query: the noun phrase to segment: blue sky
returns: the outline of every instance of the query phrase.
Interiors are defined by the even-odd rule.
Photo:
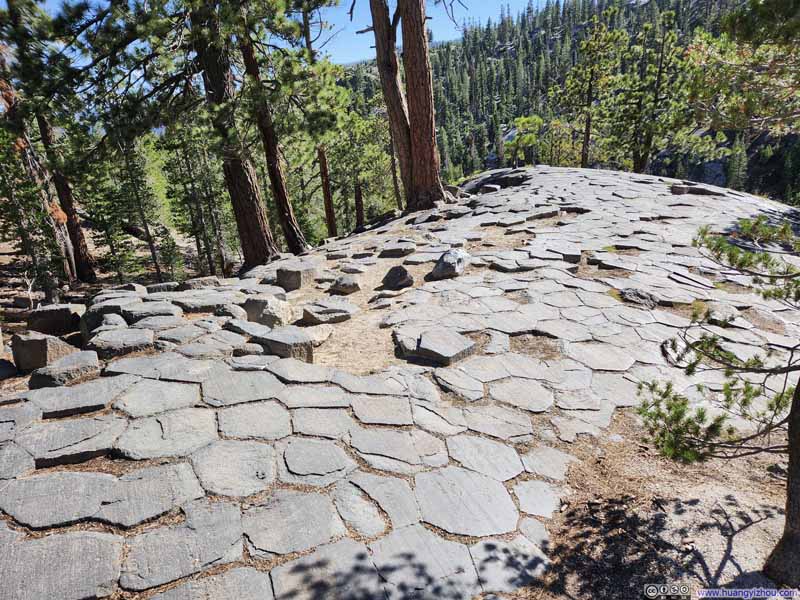
[[[331,24],[332,30],[327,35],[335,34],[325,47],[332,60],[338,63],[347,63],[365,59],[374,58],[374,39],[371,33],[357,35],[355,32],[368,26],[370,22],[369,0],[356,0],[356,8],[353,21],[349,20],[348,11],[352,0],[340,0],[340,5],[324,11],[323,18]],[[455,17],[459,25],[466,21],[475,21],[483,24],[490,18],[497,20],[502,6],[508,6],[515,15],[527,6],[529,0],[509,0],[500,2],[493,0],[461,0],[463,7],[456,2],[454,7]],[[459,28],[452,22],[441,5],[436,5],[433,0],[428,0],[427,5],[429,24],[435,41],[453,40],[460,37]],[[390,0],[392,6],[396,3]]]
[[[340,5],[323,10],[323,17],[329,24],[331,29],[323,33],[319,43],[328,40],[323,49],[334,62],[345,64],[356,61],[374,58],[374,39],[371,32],[359,35],[354,33],[368,26],[371,20],[369,8],[369,0],[356,0],[354,17],[351,23],[348,13],[352,0],[340,0]],[[444,41],[460,38],[460,26],[466,21],[484,24],[489,18],[496,20],[500,15],[501,6],[507,6],[515,16],[527,6],[529,0],[507,0],[499,2],[495,0],[462,0],[454,2],[454,12],[457,25],[449,18],[442,5],[428,0],[427,7],[430,28],[436,41]],[[45,0],[45,7],[52,12],[56,12],[61,4],[62,0]],[[396,0],[389,0],[392,10],[396,4]],[[0,7],[5,8],[5,0],[0,0]]]

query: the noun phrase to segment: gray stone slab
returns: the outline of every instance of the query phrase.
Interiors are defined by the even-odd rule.
[[[127,430],[117,441],[115,447],[123,456],[135,460],[140,460],[164,457],[181,457],[186,456],[218,439],[216,416],[213,410],[201,408],[186,408],[149,417],[132,420]]]
[[[276,398],[285,386],[274,375],[264,372],[241,372],[220,367],[214,370],[212,377],[203,382],[203,399],[212,406],[226,406]]]
[[[184,503],[203,496],[203,492],[189,464],[177,464],[138,470],[119,478],[112,475],[86,472],[53,472],[10,481],[4,489],[0,507],[18,522],[32,528],[64,526],[83,521],[98,521],[123,527],[131,527],[158,516]],[[59,498],[60,502],[52,502],[52,498]]]
[[[217,365],[213,361],[192,360],[173,352],[167,352],[158,355],[126,358],[112,362],[106,368],[106,374],[132,374],[147,378],[192,383],[200,383],[215,374]]]
[[[345,534],[346,530],[330,498],[319,493],[307,493],[285,490],[277,490],[262,504],[248,509],[243,513],[242,523],[250,551],[255,557],[268,558],[275,555],[284,555],[311,549]]]
[[[357,471],[351,475],[349,481],[362,490],[373,500],[377,503],[388,516],[394,529],[420,522],[420,512],[413,491],[407,481],[395,477],[381,476],[361,471]]]
[[[335,485],[332,496],[339,514],[349,527],[356,531],[359,535],[370,538],[380,535],[386,530],[386,525],[376,505],[364,493],[360,488],[350,482],[342,481]]]
[[[13,335],[11,341],[14,363],[20,371],[26,372],[42,368],[78,351],[78,349],[59,338],[33,331]]]
[[[92,351],[83,351],[70,354],[46,366],[34,371],[29,381],[29,388],[33,389],[62,386],[99,375],[100,371],[100,365],[97,354]]]
[[[377,469],[409,475],[419,471],[426,466],[439,466],[447,462],[447,453],[444,443],[423,431],[401,431],[386,429],[358,429],[351,431],[351,444],[358,452],[360,456],[372,466]]]
[[[531,480],[517,483],[514,487],[513,490],[519,502],[520,510],[528,514],[548,518],[552,517],[552,513],[559,510],[561,504],[559,490],[547,482]]]
[[[272,570],[271,575],[276,600],[298,600],[345,599],[377,600],[386,598],[383,583],[371,559],[366,546],[351,539],[344,539],[337,542],[319,547],[312,553],[280,565]]]
[[[355,426],[355,422],[348,412],[343,409],[300,408],[292,411],[292,424],[294,432],[298,434],[335,439],[340,439],[347,435],[351,429]]]
[[[35,463],[33,457],[25,450],[13,442],[8,442],[4,443],[0,443],[0,481],[17,478],[27,474],[35,469]]]
[[[532,586],[541,579],[550,563],[542,550],[532,542],[520,534],[509,540],[495,539],[482,540],[468,548],[479,577],[481,587],[484,592],[505,593],[513,593],[523,588]]]
[[[416,348],[413,352],[413,356],[441,365],[447,366],[460,360],[471,354],[475,348],[475,342],[451,329],[438,328],[425,331],[419,337]]]
[[[516,529],[518,517],[517,509],[504,486],[499,482],[486,476],[458,467],[447,467],[440,470],[418,474],[415,478],[415,495],[420,508],[423,521],[456,535],[483,536],[510,532]]]
[[[268,349],[271,354],[286,358],[296,358],[305,362],[313,363],[313,340],[309,334],[301,328],[289,325],[284,327],[277,327],[267,334],[254,337],[252,341],[263,345]]]
[[[238,439],[275,440],[286,437],[292,433],[290,413],[277,402],[259,402],[243,405],[239,405],[220,410],[218,416],[220,433],[226,437]]]
[[[564,479],[571,463],[578,461],[575,457],[569,454],[554,448],[543,446],[538,446],[533,448],[522,456],[522,461],[526,471],[541,476],[560,481]]]
[[[354,304],[342,299],[336,298],[326,298],[308,304],[303,307],[303,322],[312,325],[340,323],[349,320],[360,311],[359,307]]]
[[[94,335],[89,341],[87,349],[96,351],[99,357],[105,360],[131,353],[152,350],[154,341],[154,335],[152,331],[145,329],[124,328],[105,331]]]
[[[489,394],[492,399],[535,413],[545,412],[554,404],[554,394],[537,381],[518,378],[510,378],[505,380],[489,384]]]
[[[331,441],[302,438],[293,438],[285,445],[281,462],[279,462],[279,474],[282,480],[291,483],[299,483],[317,486],[325,486],[344,477],[355,469],[357,465],[341,448]]]
[[[521,520],[519,529],[521,534],[525,536],[527,539],[546,552],[549,548],[549,534],[544,524],[540,521],[530,517],[526,517]]]
[[[301,386],[297,385],[295,386],[287,386],[278,394],[277,399],[289,408],[350,408],[351,396],[338,387],[330,386],[315,386],[311,385]]]
[[[96,416],[62,421],[45,422],[33,424],[17,435],[14,441],[32,455],[38,469],[56,465],[83,462],[109,453],[120,435],[125,431],[128,424],[127,419],[113,415]]]
[[[11,440],[21,431],[33,423],[41,419],[43,415],[41,409],[37,404],[27,401],[7,407],[0,407],[0,442]],[[26,392],[25,398],[31,394]]]
[[[514,448],[499,442],[471,435],[460,435],[447,438],[447,445],[450,456],[466,468],[488,476],[499,481],[505,481],[513,478],[523,472],[523,465],[518,454]]]
[[[468,428],[472,431],[504,440],[517,441],[523,441],[529,438],[533,432],[530,418],[521,412],[498,406],[483,406],[479,407],[468,407],[463,411]]]
[[[161,527],[144,532],[129,539],[127,543],[127,551],[120,578],[121,588],[138,591],[146,590],[202,571],[210,567],[241,560],[243,553],[241,517],[239,507],[230,503],[199,500],[186,505],[183,510],[186,516],[186,523],[173,527]]]
[[[459,543],[443,539],[421,525],[412,525],[394,531],[387,536],[369,545],[373,560],[381,575],[388,583],[387,590],[389,599],[412,598],[471,598],[481,591],[473,562],[467,547]]]
[[[191,460],[196,474],[205,490],[209,493],[215,495],[241,497],[252,495],[265,490],[274,482],[276,476],[275,463],[275,452],[271,445],[256,442],[221,440],[201,449],[192,455]]]
[[[5,545],[0,556],[0,577],[3,593],[9,598],[32,600],[79,600],[107,597],[114,593],[116,583],[120,575],[123,549],[123,537],[95,532],[71,532],[28,540],[22,539]]]
[[[331,381],[333,374],[333,369],[319,365],[315,365],[293,358],[282,358],[270,363],[267,367],[267,370],[286,383],[323,383]]]
[[[354,396],[352,406],[354,414],[362,423],[380,425],[413,425],[413,420],[409,401],[407,398],[387,396]]]
[[[200,385],[147,379],[142,379],[136,382],[119,396],[113,404],[114,408],[124,412],[132,417],[144,417],[182,408],[186,408],[199,405],[201,401]]]
[[[636,361],[635,357],[624,350],[608,344],[584,343],[576,343],[567,345],[566,353],[569,357],[579,362],[596,371],[625,371],[631,367]]]
[[[30,392],[28,397],[32,403],[41,408],[43,418],[59,418],[77,414],[96,411],[104,409],[139,380],[138,376],[122,375],[121,376],[100,378],[86,383],[70,387],[46,388]]]
[[[449,368],[439,368],[434,373],[434,377],[437,383],[443,388],[456,394],[469,401],[477,401],[484,397],[484,384],[480,381],[468,375],[459,369]]]
[[[273,600],[272,586],[269,574],[251,567],[238,567],[217,575],[213,575],[190,581],[154,596],[152,600]]]

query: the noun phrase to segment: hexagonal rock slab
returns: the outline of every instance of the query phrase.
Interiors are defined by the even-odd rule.
[[[484,592],[505,593],[512,593],[524,587],[532,585],[546,572],[549,561],[540,548],[522,535],[518,535],[508,541],[496,539],[481,540],[468,549],[478,573],[480,583]]]
[[[431,598],[435,597],[458,598],[471,598],[481,592],[476,571],[467,546],[443,539],[421,525],[412,525],[394,531],[387,536],[369,545],[373,560],[380,574],[388,583],[387,590],[389,598]]]
[[[278,566],[271,571],[275,600],[309,600],[358,598],[363,599],[384,599],[385,595],[383,583],[371,559],[367,548],[362,543],[346,538],[337,542],[320,547],[310,554]]]
[[[105,415],[100,417],[75,419],[64,421],[37,423],[32,425],[20,433],[14,441],[32,455],[38,469],[61,464],[77,463],[108,454],[119,436],[124,432],[128,424],[126,419],[113,415]]]
[[[219,411],[218,416],[220,433],[227,437],[238,439],[275,440],[286,437],[292,433],[291,419],[288,411],[276,402],[261,402],[230,407]]]
[[[345,534],[346,530],[330,499],[322,494],[278,490],[263,504],[246,510],[243,515],[242,523],[250,551],[255,556],[265,558],[275,555],[283,555],[307,550],[328,542],[334,538]]]
[[[407,398],[386,396],[357,396],[352,401],[352,406],[355,416],[363,423],[381,425],[412,425],[413,421],[409,402]]]
[[[626,371],[636,362],[635,358],[620,348],[608,344],[586,343],[574,343],[567,346],[566,352],[569,357],[585,365],[595,371]]]
[[[212,503],[206,500],[198,500],[184,506],[183,510],[186,516],[186,522],[176,527],[161,527],[144,532],[129,539],[128,550],[120,579],[121,588],[142,591],[200,572],[212,566],[241,560],[243,552],[241,518],[239,506],[225,502]]]
[[[553,512],[557,511],[560,507],[560,495],[558,490],[547,482],[530,480],[517,483],[514,487],[514,492],[519,501],[520,510],[526,513],[547,518],[551,517]]]
[[[359,307],[345,300],[337,298],[329,298],[316,301],[303,307],[303,322],[313,325],[340,323],[348,320],[360,311]]]
[[[136,376],[122,375],[114,377],[105,377],[82,384],[69,387],[49,388],[41,389],[30,392],[26,395],[32,403],[41,408],[43,418],[59,418],[104,409],[139,380]]]
[[[419,430],[403,431],[384,429],[358,429],[351,430],[351,444],[358,452],[361,457],[374,468],[408,475],[418,472],[426,466],[444,466],[447,462],[447,451],[444,442],[424,431]]]
[[[99,357],[104,360],[127,354],[153,349],[154,335],[153,331],[145,329],[124,328],[104,331],[92,337],[87,345],[87,349],[96,351]]]
[[[199,408],[187,408],[131,421],[127,430],[118,440],[115,447],[123,456],[135,460],[139,460],[162,457],[178,457],[187,456],[196,450],[218,439],[216,420],[214,410]]]
[[[554,397],[552,392],[537,381],[519,378],[511,378],[502,381],[489,384],[489,394],[493,399],[522,409],[531,412],[538,413],[547,411],[554,403]]]
[[[182,408],[186,408],[199,405],[201,400],[200,385],[145,379],[141,379],[135,383],[116,399],[113,406],[132,417],[144,417]]]
[[[203,496],[203,492],[189,464],[182,463],[138,470],[121,477],[99,473],[77,472],[55,472],[9,481],[0,498],[0,508],[21,524],[34,528],[65,526],[81,521],[94,520],[123,527],[130,527],[156,517],[180,505]],[[52,498],[58,498],[60,502],[52,502]]]
[[[279,475],[282,480],[288,483],[296,483],[324,487],[344,477],[355,469],[357,465],[346,453],[333,442],[301,438],[293,438],[285,445],[282,459],[279,463]]]
[[[0,442],[11,440],[21,431],[36,421],[42,418],[42,409],[32,402],[24,402],[24,403],[4,408],[0,407]]]
[[[407,481],[394,477],[381,476],[366,472],[358,471],[351,476],[349,481],[367,494],[371,499],[375,501],[388,516],[394,528],[399,528],[419,522],[420,518],[419,508],[410,485]]]
[[[0,577],[3,592],[10,598],[23,598],[33,600],[43,600],[55,598],[66,600],[79,600],[109,596],[114,592],[122,561],[123,537],[95,532],[73,532],[29,540],[19,539],[1,545],[3,550],[0,554]]]
[[[268,488],[275,481],[275,452],[271,445],[256,442],[220,440],[198,451],[191,457],[192,465],[204,489],[211,494],[226,496],[243,497],[258,493]]]
[[[517,452],[511,447],[499,442],[475,436],[465,435],[459,435],[447,438],[447,445],[450,456],[464,467],[488,476],[499,481],[505,481],[513,478],[523,472],[523,465]]]
[[[292,425],[295,433],[318,437],[334,439],[342,439],[355,425],[355,421],[345,409],[333,409],[301,408],[292,411]]]
[[[545,477],[559,481],[564,479],[571,463],[579,460],[571,455],[554,448],[543,446],[537,446],[521,457],[526,471]]]
[[[385,531],[386,525],[379,511],[373,502],[367,499],[365,494],[355,485],[349,482],[341,481],[334,488],[333,496],[334,502],[339,514],[346,523],[359,534],[365,537],[375,537]]]
[[[239,567],[218,575],[214,575],[191,581],[154,596],[152,600],[213,600],[217,599],[254,600],[273,600],[272,586],[269,574],[250,567]]]
[[[62,386],[74,382],[99,375],[100,366],[97,354],[92,351],[83,351],[70,354],[46,366],[34,371],[29,382],[29,388],[33,389]]]
[[[412,356],[441,365],[447,366],[470,355],[475,350],[475,342],[451,329],[439,328],[424,331],[418,339],[416,349],[410,352]]]
[[[219,367],[213,371],[213,376],[202,384],[204,401],[213,406],[228,406],[236,404],[273,399],[280,393],[284,386],[273,374],[262,372],[247,372],[235,371]]]
[[[255,337],[250,341],[266,346],[270,353],[285,358],[296,358],[308,363],[313,363],[313,340],[311,336],[301,328],[289,325],[284,327],[279,327],[266,334]]]
[[[71,354],[78,352],[77,348],[56,337],[32,331],[24,334],[16,334],[12,337],[11,344],[15,366],[21,371],[31,371],[45,367]]]
[[[35,468],[35,463],[33,458],[29,453],[13,442],[8,442],[0,445],[0,482],[22,476],[34,470]]]
[[[506,533],[517,529],[518,512],[508,492],[501,483],[484,475],[457,467],[448,467],[441,470],[417,474],[415,478],[415,495],[421,511],[422,520],[453,534],[473,536],[483,536]]]

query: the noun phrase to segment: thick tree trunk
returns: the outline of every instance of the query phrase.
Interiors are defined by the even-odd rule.
[[[356,219],[356,230],[359,230],[363,228],[365,224],[365,215],[363,199],[363,191],[361,182],[357,174],[354,179],[354,199]]]
[[[402,19],[403,61],[406,83],[411,144],[412,170],[411,188],[406,190],[408,199],[407,206],[409,210],[420,210],[433,208],[434,203],[445,199],[445,194],[440,177],[440,160],[437,148],[432,76],[428,45],[425,10],[425,0],[398,0]]]
[[[321,180],[327,229],[329,237],[336,237],[338,232],[332,196],[327,156],[324,148],[321,144],[317,149]]]
[[[403,91],[396,47],[396,28],[390,19],[389,10],[386,0],[370,0],[370,5],[376,49],[376,60],[389,122],[396,149],[401,178],[406,196],[406,205],[410,208],[409,198],[412,188],[413,170],[411,134],[408,109]]]
[[[191,13],[192,30],[195,49],[202,69],[206,98],[214,113],[213,124],[222,141],[224,179],[231,199],[244,259],[244,269],[267,263],[279,253],[273,237],[254,168],[237,133],[232,101],[235,95],[235,85],[226,40],[221,39],[220,25],[217,17],[215,0],[206,0]]]
[[[789,458],[784,532],[776,547],[767,560],[764,569],[765,574],[779,584],[795,588],[800,588],[800,385],[795,390],[789,416],[788,438],[789,446]]]
[[[82,227],[78,216],[70,183],[59,166],[60,158],[56,149],[53,128],[46,116],[42,112],[37,112],[36,117],[42,141],[48,161],[52,178],[61,207],[67,219],[66,224],[74,252],[76,273],[79,280],[90,283],[96,281],[95,262],[88,248]]]
[[[278,216],[289,251],[295,254],[300,254],[305,252],[309,249],[309,245],[306,241],[294,214],[292,205],[289,197],[284,173],[280,158],[280,148],[273,121],[271,109],[263,99],[257,102],[255,117],[262,141],[272,193],[276,203]],[[245,71],[261,92],[261,84],[259,67],[253,47],[248,38],[241,38],[240,43],[240,49],[244,61]]]

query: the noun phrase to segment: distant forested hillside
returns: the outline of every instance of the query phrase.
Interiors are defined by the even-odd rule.
[[[461,40],[435,44],[431,49],[438,138],[444,178],[452,182],[485,168],[513,162],[514,141],[520,131],[514,121],[534,114],[543,121],[536,134],[538,151],[528,152],[528,158],[550,164],[579,165],[584,118],[565,101],[563,89],[573,69],[588,58],[581,55],[581,46],[593,36],[593,18],[610,31],[621,30],[626,35],[614,41],[618,55],[610,59],[623,75],[635,61],[630,48],[647,41],[638,38],[648,27],[653,32],[651,44],[658,51],[659,31],[670,30],[677,60],[664,87],[685,87],[678,96],[667,98],[674,106],[653,108],[653,113],[676,111],[691,117],[690,72],[695,65],[685,63],[682,54],[694,46],[699,29],[717,38],[723,30],[723,20],[739,3],[735,0],[659,0],[626,2],[579,0],[549,1],[539,9],[533,2],[519,15],[500,5],[498,19],[484,24],[466,23]],[[774,196],[795,204],[800,198],[800,141],[795,134],[777,135],[749,127],[738,130],[725,129],[722,136],[713,135],[717,151],[698,152],[660,134],[647,171],[693,178]],[[633,170],[632,160],[609,150],[619,136],[631,132],[598,130],[592,144],[591,165]],[[373,63],[363,63],[349,67],[346,85],[358,95],[368,99],[381,94]],[[685,135],[708,138],[712,135],[692,118],[664,124]],[[606,111],[606,122],[623,113],[617,97],[603,107],[599,98],[594,99],[598,112]],[[609,73],[607,86],[624,85],[619,73]]]

